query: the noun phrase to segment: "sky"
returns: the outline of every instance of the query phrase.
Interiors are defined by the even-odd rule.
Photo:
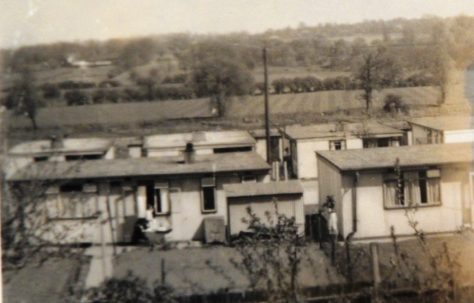
[[[60,41],[82,41],[92,39],[102,40],[106,39],[182,32],[203,34],[208,33],[222,33],[246,31],[251,33],[262,32],[268,29],[276,29],[288,27],[297,27],[301,22],[309,26],[324,23],[351,23],[367,20],[390,19],[399,17],[416,18],[428,15],[434,15],[444,17],[462,14],[474,15],[474,0],[291,0],[0,0],[0,48],[7,48]]]

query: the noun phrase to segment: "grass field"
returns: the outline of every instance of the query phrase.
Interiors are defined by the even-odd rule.
[[[350,91],[326,91],[309,93],[293,94],[270,95],[270,113],[275,114],[309,113],[322,113],[340,110],[348,110],[365,108],[365,101],[360,97],[361,91],[354,90]],[[384,96],[390,93],[400,95],[409,106],[431,106],[436,105],[439,97],[439,93],[437,89],[433,87],[415,87],[411,88],[400,88],[386,89],[381,91],[376,94],[373,102],[374,108],[379,108],[383,107],[383,100]],[[233,98],[229,103],[227,109],[227,115],[230,117],[245,117],[258,115],[262,115],[264,111],[263,96],[247,96],[245,97]]]
[[[181,100],[132,103],[104,104],[72,107],[62,106],[39,109],[37,120],[40,128],[45,128],[69,126],[101,125],[105,126],[134,124],[139,125],[154,123],[165,120],[213,117],[211,100],[207,99],[195,99],[191,100]],[[361,91],[324,91],[311,93],[270,95],[270,110],[273,115],[302,114],[319,114],[345,110],[365,109],[365,103],[359,96]],[[375,96],[374,107],[380,109],[383,105],[383,97],[389,93],[400,94],[409,106],[436,106],[439,95],[438,90],[433,87],[417,87],[415,88],[399,88],[383,90]],[[236,97],[228,101],[226,115],[227,119],[255,117],[264,115],[263,96],[247,96],[245,97]],[[24,116],[9,115],[9,124],[11,128],[30,128],[30,121]]]
[[[329,77],[344,76],[349,76],[351,73],[343,71],[338,71],[322,70],[317,67],[269,67],[268,75],[270,85],[273,80],[283,78],[288,78],[303,77],[312,76],[316,77],[320,79],[324,79]],[[258,67],[253,70],[252,73],[256,82],[263,82],[263,68]]]
[[[58,303],[65,302],[66,298],[69,294],[69,287],[80,282],[76,280],[75,274],[81,267],[80,261],[76,259],[68,259],[52,258],[40,265],[36,265],[30,264],[17,271],[4,271],[3,297],[4,302],[13,303],[34,303],[41,302]],[[84,263],[82,266],[86,266]]]
[[[40,128],[50,127],[73,126],[100,125],[108,126],[120,124],[139,124],[150,123],[162,120],[168,120],[188,118],[201,118],[212,117],[212,106],[209,99],[196,99],[192,100],[183,100],[131,103],[106,104],[70,107],[65,106],[59,107],[51,107],[40,109],[37,117],[37,121]],[[10,127],[17,128],[21,128],[30,127],[30,121],[24,116],[18,116],[10,114],[8,118]]]

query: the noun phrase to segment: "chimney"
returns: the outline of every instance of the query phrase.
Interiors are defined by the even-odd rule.
[[[184,163],[188,164],[189,163],[193,163],[195,160],[195,151],[193,143],[189,142],[188,142],[184,151]]]
[[[51,137],[50,135],[50,141],[51,139],[50,145],[51,143],[51,149],[60,149],[64,147],[64,145],[63,140],[61,136],[52,135]]]

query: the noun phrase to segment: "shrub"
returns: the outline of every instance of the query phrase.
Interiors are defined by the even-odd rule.
[[[146,99],[147,95],[143,90],[137,89],[127,88],[122,91],[122,99],[133,102],[136,101],[141,101]]]
[[[162,83],[167,84],[176,84],[185,83],[187,79],[187,75],[183,73],[179,74],[178,74],[171,76],[167,76],[163,79]]]
[[[178,99],[190,99],[194,97],[194,93],[192,89],[188,87],[182,86],[161,86],[156,89],[155,94],[156,98],[161,100]]]
[[[384,104],[383,108],[385,112],[390,113],[401,113],[399,112],[407,113],[408,111],[408,106],[404,101],[401,96],[393,94],[388,94],[384,99]]]
[[[59,83],[56,85],[61,89],[83,89],[92,88],[96,87],[96,84],[93,82],[77,81],[67,80]]]
[[[147,281],[136,276],[133,273],[129,272],[127,276],[122,278],[113,278],[106,280],[100,287],[89,289],[86,294],[87,302],[103,302],[126,303],[151,303],[156,302],[169,303],[173,303],[177,302],[173,294],[173,290],[170,286],[155,282],[155,287],[152,289],[147,286]]]
[[[58,98],[61,96],[61,92],[57,85],[49,83],[47,83],[43,85],[42,84],[41,88],[43,92],[43,97],[47,99],[53,99]]]
[[[91,104],[90,99],[88,94],[79,90],[75,89],[67,92],[64,94],[64,98],[66,99],[68,106],[84,105]]]

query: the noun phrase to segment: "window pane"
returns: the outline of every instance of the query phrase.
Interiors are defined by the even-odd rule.
[[[427,199],[429,203],[438,203],[441,201],[440,192],[440,179],[438,178],[434,178],[432,179],[428,179],[426,183],[427,183]]]
[[[387,207],[392,207],[398,205],[397,192],[397,182],[393,181],[391,181],[385,183],[384,198],[386,208]]]
[[[161,195],[161,190],[158,188],[156,188],[155,191],[154,211],[158,213],[162,213],[163,211]]]
[[[420,192],[420,202],[423,204],[425,204],[429,202],[428,200],[427,191],[426,172],[424,170],[423,172],[419,172],[419,183],[418,181]]]
[[[207,211],[211,210],[215,210],[215,202],[214,191],[214,187],[204,187],[202,188],[203,192],[203,210]]]

